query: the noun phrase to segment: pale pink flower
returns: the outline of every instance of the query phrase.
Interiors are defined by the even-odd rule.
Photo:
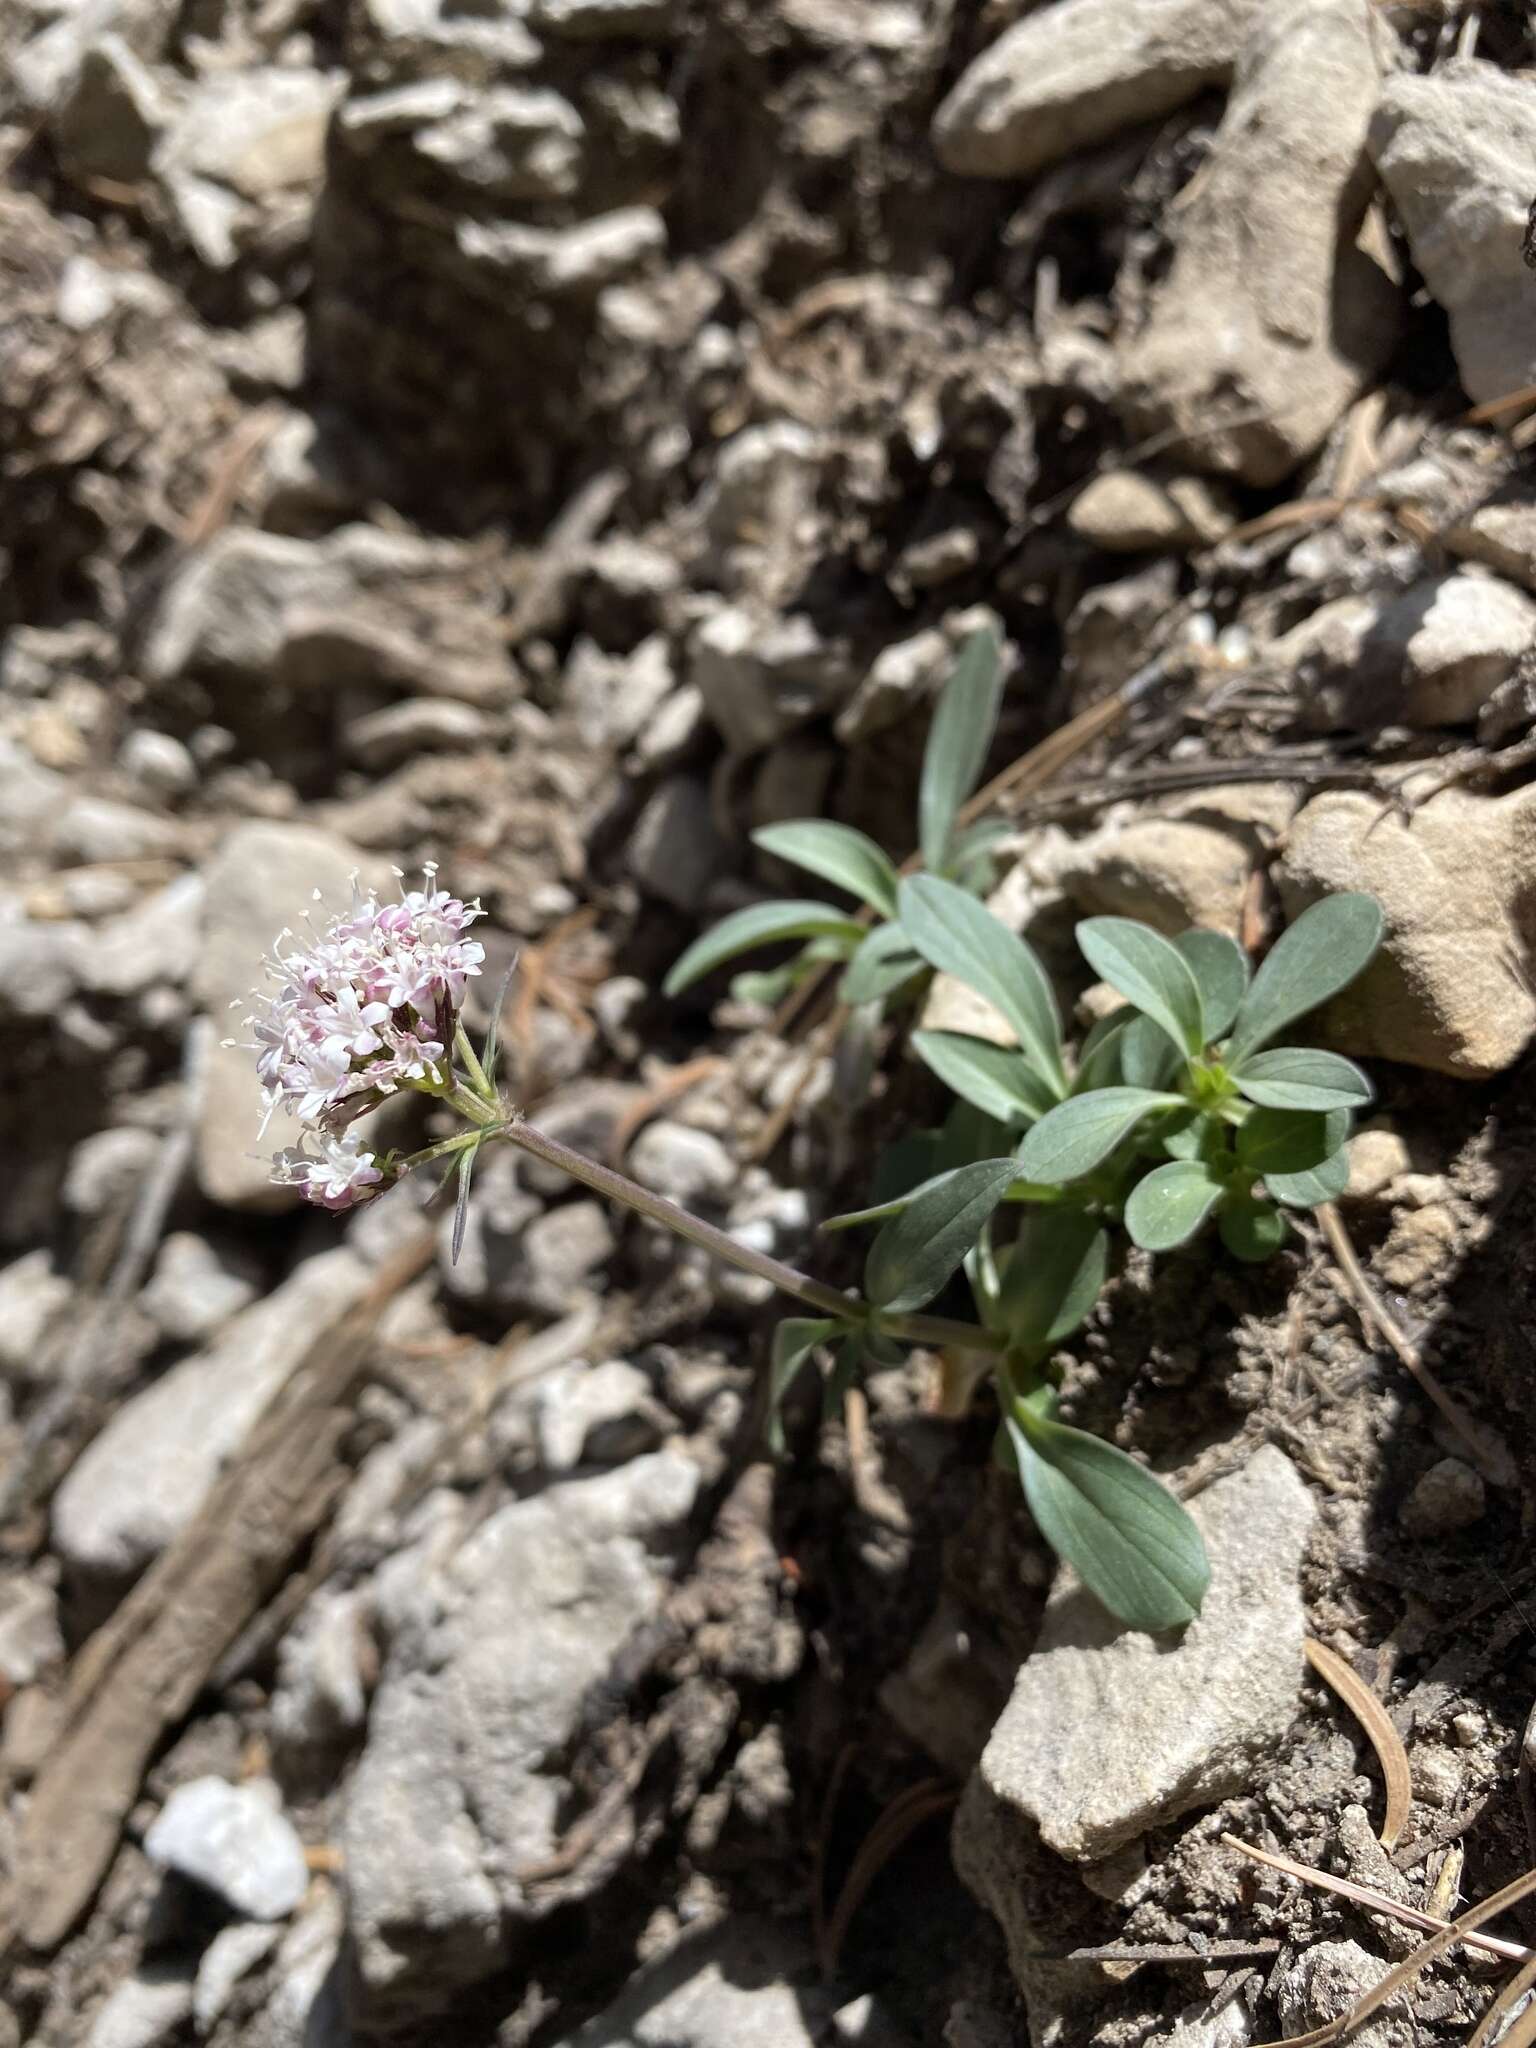
[[[435,870],[427,868],[427,887],[382,905],[375,894],[354,889],[353,906],[308,941],[282,950],[295,935],[284,932],[268,970],[276,991],[259,997],[249,1026],[269,1113],[281,1105],[329,1142],[351,1122],[400,1086],[440,1080],[469,978],[481,972],[485,949],[464,933],[482,911],[435,887]],[[326,1194],[310,1194],[310,1178],[298,1177],[308,1197],[329,1206],[346,1206],[381,1176],[349,1140],[345,1173],[329,1149],[323,1162],[305,1162]],[[289,1162],[282,1176],[293,1182],[299,1170]]]
[[[341,1211],[368,1199],[381,1190],[386,1177],[371,1152],[361,1150],[359,1138],[354,1132],[339,1139],[321,1136],[323,1156],[317,1160],[301,1150],[286,1150],[275,1157],[273,1178],[281,1184],[298,1186],[305,1200],[331,1211]]]

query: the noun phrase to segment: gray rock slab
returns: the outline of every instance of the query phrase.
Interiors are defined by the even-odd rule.
[[[1245,43],[1225,112],[1199,176],[1170,216],[1173,260],[1153,294],[1145,325],[1121,348],[1122,406],[1135,425],[1184,435],[1181,459],[1261,485],[1276,483],[1317,447],[1385,361],[1401,329],[1401,295],[1384,267],[1362,244],[1360,232],[1375,185],[1365,139],[1381,83],[1371,0],[1296,0],[1264,13],[1263,28]]]
[[[1236,0],[1141,0],[1132,7],[1115,0],[1064,0],[1064,4],[1036,10],[1008,29],[966,69],[936,114],[933,133],[936,152],[946,168],[960,173],[998,177],[1030,176],[1075,150],[1107,139],[1130,125],[1155,120],[1229,78],[1245,34],[1259,7]]]
[[[343,1311],[364,1291],[372,1271],[355,1253],[340,1247],[304,1261],[274,1294],[238,1315],[214,1346],[183,1361],[123,1405],[77,1461],[53,1497],[53,1544],[70,1568],[95,1579],[121,1580],[143,1568],[190,1521],[276,1390],[283,1384],[326,1319]]]
[[[811,2048],[827,2039],[833,2002],[819,1979],[805,1943],[768,1920],[730,1919],[695,1938],[684,1940],[658,1963],[638,1973],[612,2007],[564,2039],[559,2048]]]
[[[1311,1497],[1291,1462],[1274,1447],[1262,1447],[1244,1467],[1190,1502],[1211,1556],[1212,1580],[1202,1613],[1177,1639],[1124,1630],[1079,1585],[1067,1579],[1052,1595],[1036,1648],[1020,1669],[1011,1698],[983,1754],[979,1772],[994,1801],[996,1826],[1032,1822],[1048,1847],[1079,1862],[1099,1859],[1152,1827],[1243,1787],[1285,1732],[1295,1713],[1303,1667],[1304,1617],[1297,1575],[1314,1514]]]
[[[1529,207],[1536,188],[1536,98],[1527,79],[1472,59],[1438,67],[1432,76],[1401,74],[1386,81],[1370,123],[1370,152],[1407,231],[1415,263],[1449,317],[1452,345],[1466,393],[1476,402],[1492,400],[1536,381],[1536,329],[1531,320],[1532,280],[1521,255]]]
[[[698,1467],[677,1451],[663,1450],[595,1478],[570,1481],[499,1510],[443,1562],[429,1542],[418,1565],[392,1562],[392,1636],[363,1754],[348,1790],[343,1828],[353,1938],[364,2006],[391,2014],[438,2008],[452,1990],[490,1973],[512,1954],[517,1922],[532,1915],[517,1873],[551,1853],[566,1785],[557,1768],[590,1686],[605,1675],[620,1644],[658,1608],[666,1582],[647,1552],[647,1536],[687,1516],[699,1481]]]

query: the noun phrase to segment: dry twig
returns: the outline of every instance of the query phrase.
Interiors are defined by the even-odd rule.
[[[1381,1766],[1386,1790],[1385,1812],[1378,1837],[1388,1851],[1398,1842],[1411,1807],[1411,1778],[1407,1755],[1400,1737],[1379,1700],[1342,1656],[1310,1637],[1303,1643],[1308,1662],[1354,1713],[1367,1734]]]

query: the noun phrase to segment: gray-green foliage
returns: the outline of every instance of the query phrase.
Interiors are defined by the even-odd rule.
[[[828,960],[846,962],[838,993],[849,1007],[885,1002],[916,986],[929,967],[897,919],[898,873],[892,861],[867,834],[824,820],[798,820],[762,828],[751,835],[757,847],[849,893],[876,916],[873,926],[832,905],[799,901],[756,904],[723,920],[682,953],[666,977],[665,992],[673,996],[726,963],[760,946],[791,940],[811,941],[787,965],[769,973],[738,977],[736,991],[762,1001],[774,1001]],[[1003,682],[1001,647],[996,631],[984,625],[967,638],[936,709],[923,762],[919,798],[919,849],[925,869],[974,891],[986,888],[992,872],[991,845],[996,828],[986,824],[960,825],[960,812],[980,776],[996,727]]]
[[[1176,1249],[1212,1222],[1226,1251],[1244,1261],[1267,1259],[1287,1236],[1286,1211],[1333,1199],[1348,1177],[1345,1149],[1354,1111],[1372,1099],[1365,1075],[1337,1054],[1273,1041],[1364,969],[1381,941],[1381,910],[1369,896],[1344,894],[1313,905],[1278,941],[1257,973],[1231,938],[1199,930],[1171,940],[1135,920],[1101,916],[1077,927],[1083,957],[1124,1003],[1092,1028],[1070,1063],[1051,982],[1029,945],[976,900],[989,872],[986,833],[957,823],[990,746],[1000,698],[1000,648],[985,629],[968,640],[934,719],[922,775],[918,836],[924,871],[905,877],[867,836],[820,820],[769,827],[757,844],[862,900],[874,924],[822,902],[767,903],[736,914],[700,938],[676,963],[666,985],[672,993],[755,945],[795,938],[805,945],[787,969],[751,979],[752,992],[770,999],[822,961],[842,961],[841,999],[866,1019],[920,990],[931,971],[948,974],[985,1000],[1010,1031],[1009,1046],[957,1031],[914,1030],[910,1047],[955,1099],[941,1130],[906,1134],[892,1149],[900,1177],[828,1227],[877,1226],[865,1260],[862,1298],[850,1297],[846,1316],[786,1319],[775,1339],[769,1396],[776,1442],[781,1397],[804,1366],[824,1356],[828,1413],[863,1364],[901,1356],[888,1324],[939,1303],[965,1276],[979,1321],[975,1346],[994,1352],[1000,1417],[995,1456],[1018,1477],[1039,1530],[1116,1617],[1139,1629],[1178,1627],[1197,1614],[1209,1571],[1198,1531],[1183,1508],[1152,1474],[1116,1448],[1058,1419],[1052,1356],[1090,1315],[1111,1269],[1117,1232],[1153,1254]]]

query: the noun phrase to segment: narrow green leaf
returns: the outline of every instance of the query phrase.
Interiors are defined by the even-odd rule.
[[[1342,1148],[1315,1167],[1293,1173],[1270,1172],[1264,1175],[1264,1185],[1271,1196],[1290,1207],[1310,1208],[1326,1201],[1336,1200],[1347,1184],[1349,1176],[1348,1152]]]
[[[689,946],[672,967],[663,983],[664,994],[672,997],[722,964],[753,947],[795,939],[828,938],[841,940],[849,952],[865,939],[865,928],[846,914],[822,903],[804,900],[782,900],[752,906],[731,914]]]
[[[1277,1035],[1286,1026],[1343,989],[1367,966],[1380,945],[1384,925],[1380,906],[1373,897],[1357,892],[1327,897],[1304,912],[1281,937],[1259,969],[1239,1009],[1226,1057],[1233,1067]]]
[[[1230,1030],[1250,980],[1251,964],[1244,950],[1225,933],[1195,928],[1182,934],[1172,942],[1190,967],[1200,989],[1206,1042],[1218,1040]]]
[[[1032,949],[979,902],[949,882],[921,874],[903,881],[899,890],[900,922],[914,946],[932,966],[947,972],[992,1004],[1015,1032],[1022,1050],[1059,1100],[1067,1086],[1061,1048],[1061,1024],[1052,988]]]
[[[1200,1532],[1182,1505],[1148,1472],[1105,1441],[1051,1419],[1021,1401],[1008,1419],[1025,1495],[1033,1517],[1053,1549],[1077,1570],[1084,1584],[1115,1617],[1131,1628],[1154,1632],[1185,1625],[1196,1617],[1209,1582],[1209,1564]]]
[[[934,1298],[957,1269],[1016,1175],[1013,1159],[996,1159],[959,1167],[917,1194],[897,1217],[886,1223],[871,1245],[865,1267],[865,1294],[875,1308],[900,1313],[916,1310]]]
[[[1058,1208],[1029,1211],[1002,1277],[996,1308],[996,1325],[1020,1344],[1049,1348],[1063,1342],[1088,1316],[1102,1289],[1108,1272],[1109,1238],[1101,1223],[1077,1209]]]
[[[1218,1213],[1218,1228],[1225,1248],[1244,1263],[1262,1263],[1284,1244],[1291,1227],[1283,1211],[1270,1202],[1230,1194]]]
[[[1122,1079],[1126,1085],[1162,1090],[1170,1087],[1184,1066],[1184,1058],[1180,1050],[1172,1044],[1162,1029],[1148,1017],[1133,1013],[1131,1020],[1124,1028],[1120,1040],[1120,1062]]]
[[[457,1185],[454,1220],[451,1240],[450,1265],[457,1266],[466,1232],[474,1163],[480,1146],[476,1142],[457,1155]]]
[[[1200,1159],[1177,1159],[1153,1169],[1138,1182],[1125,1205],[1124,1218],[1128,1234],[1140,1248],[1154,1253],[1170,1250],[1188,1241],[1199,1230],[1224,1192],[1223,1184]]]
[[[850,1008],[880,1000],[926,969],[926,963],[914,949],[899,923],[889,922],[874,926],[854,952],[840,982],[839,999]]]
[[[1022,1176],[1051,1186],[1082,1177],[1106,1159],[1143,1119],[1156,1111],[1187,1106],[1179,1095],[1131,1087],[1113,1087],[1069,1099],[1050,1111],[1026,1135],[1017,1155]]]
[[[1368,1078],[1349,1060],[1325,1051],[1299,1047],[1283,1047],[1249,1056],[1232,1075],[1245,1098],[1266,1108],[1323,1111],[1338,1108],[1358,1108],[1372,1101],[1373,1091]]]
[[[1236,1151],[1242,1165],[1257,1175],[1302,1173],[1318,1167],[1340,1149],[1349,1134],[1350,1116],[1346,1109],[1323,1112],[1257,1108],[1238,1129]]]
[[[1206,1038],[1199,987],[1192,967],[1175,945],[1148,926],[1133,920],[1115,917],[1097,917],[1078,924],[1076,935],[1079,948],[1100,978],[1157,1023],[1181,1052],[1193,1058],[1202,1051]]]
[[[852,893],[884,916],[893,917],[896,909],[897,869],[882,849],[868,835],[847,826],[821,820],[798,820],[760,828],[749,835],[756,846]]]
[[[1001,645],[995,629],[984,625],[969,636],[938,702],[924,754],[919,795],[919,840],[925,866],[935,874],[945,869],[956,815],[978,779],[995,730],[1002,691]]]
[[[914,1031],[909,1042],[918,1056],[953,1092],[1005,1125],[1040,1118],[1056,1100],[1019,1051],[962,1033]]]
[[[789,1388],[817,1346],[830,1338],[846,1326],[833,1319],[787,1318],[780,1321],[774,1332],[770,1364],[767,1433],[770,1448],[775,1455],[782,1455],[784,1448],[781,1407]]]

